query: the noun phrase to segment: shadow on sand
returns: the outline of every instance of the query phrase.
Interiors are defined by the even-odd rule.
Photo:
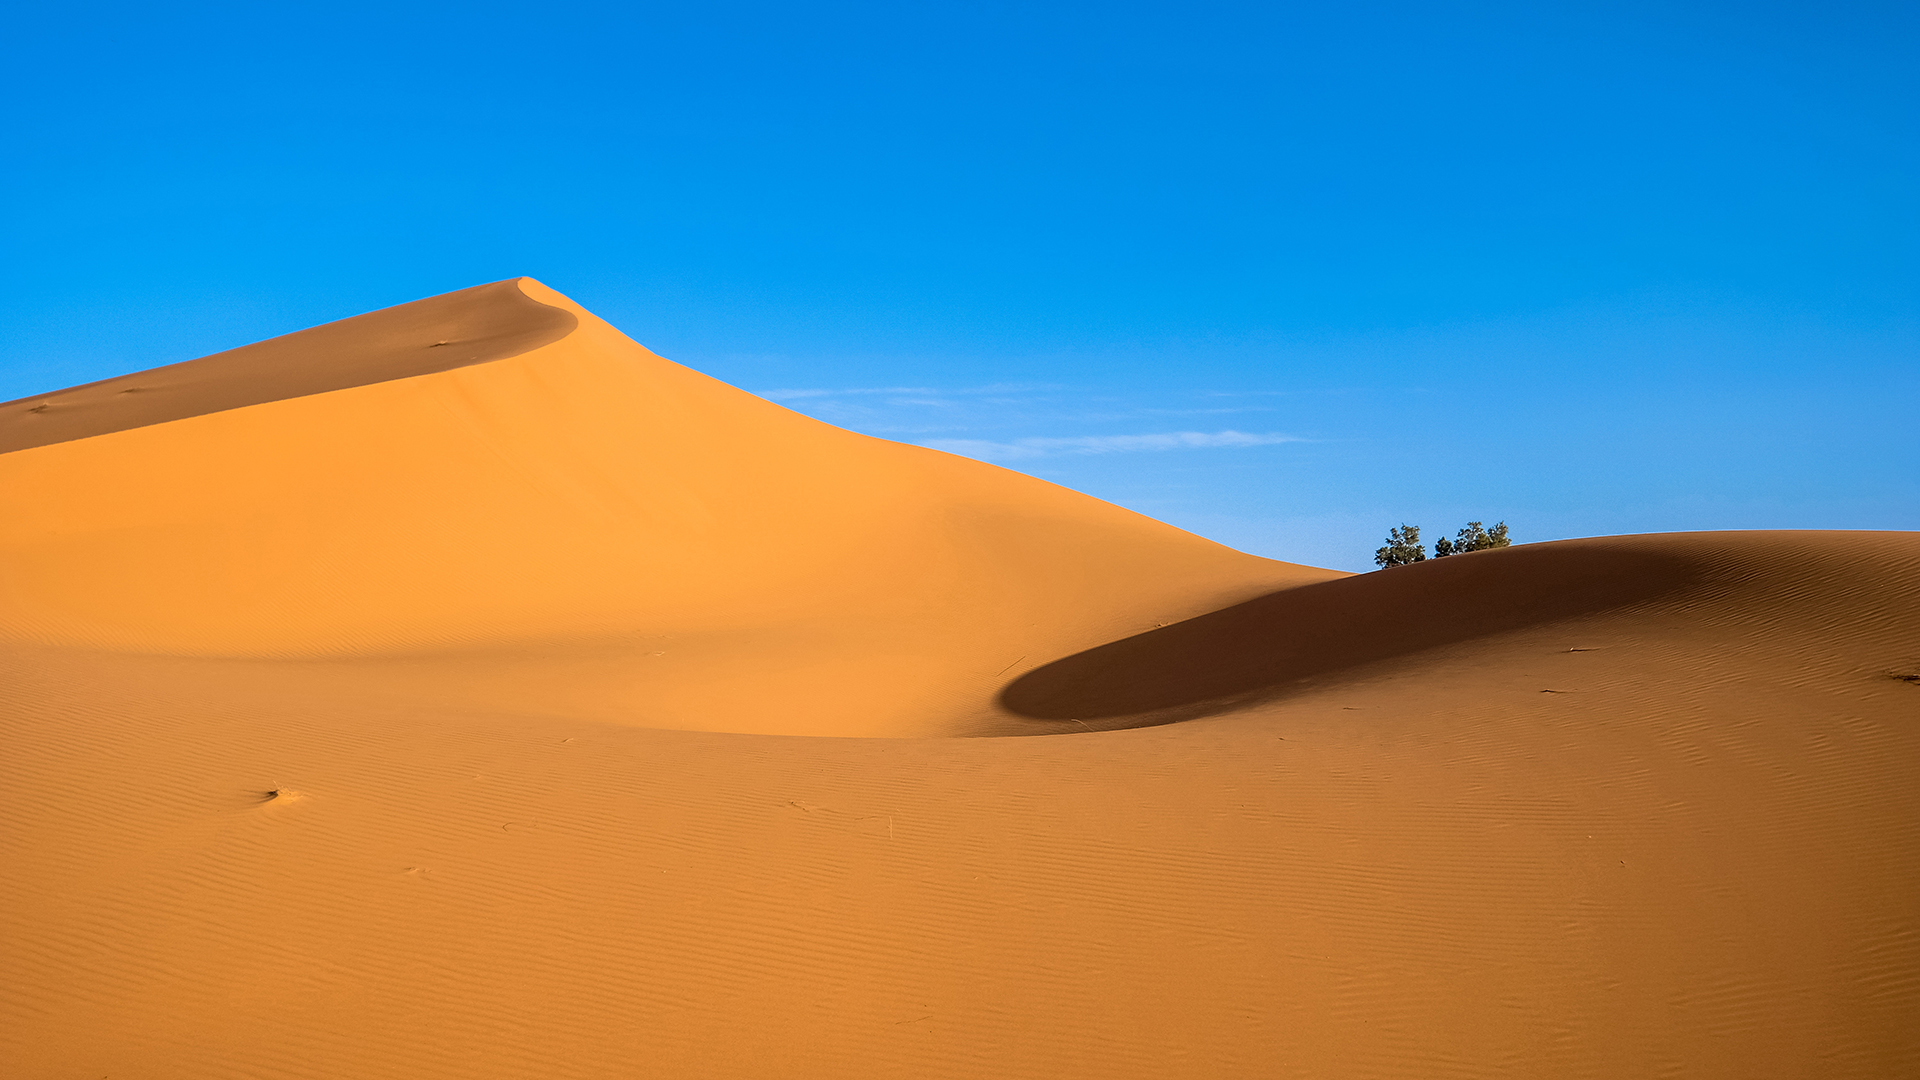
[[[1704,568],[1674,554],[1611,541],[1584,540],[1531,545],[1448,558],[1284,590],[1061,659],[1028,672],[1002,689],[1000,705],[1020,717],[1052,721],[1137,717],[1142,725],[1198,718],[1282,695],[1302,683],[1355,667],[1471,639],[1641,602],[1683,587],[1700,576]]]

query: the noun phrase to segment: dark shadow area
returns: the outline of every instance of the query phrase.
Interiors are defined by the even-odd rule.
[[[1283,693],[1297,684],[1375,662],[1499,633],[1640,602],[1681,588],[1701,575],[1705,568],[1675,555],[1616,541],[1583,540],[1524,546],[1458,556],[1285,590],[1067,657],[1030,671],[1003,688],[999,704],[1019,716],[1054,721],[1092,721],[1128,715],[1160,724],[1209,715]]]
[[[403,304],[193,360],[0,404],[0,454],[249,406],[447,370],[515,356],[567,336],[579,323],[571,312],[538,302],[521,291],[516,278]]]

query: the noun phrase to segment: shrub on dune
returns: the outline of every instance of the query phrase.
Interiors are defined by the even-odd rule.
[[[1481,521],[1472,521],[1457,533],[1455,539],[1451,541],[1444,537],[1435,542],[1435,558],[1451,555],[1510,546],[1508,527],[1505,522],[1499,522],[1490,530],[1483,528]]]
[[[1509,547],[1511,543],[1507,524],[1499,521],[1489,530],[1480,521],[1473,521],[1458,531],[1453,539],[1442,537],[1435,542],[1434,558],[1440,558],[1463,553]],[[1424,546],[1420,540],[1420,526],[1404,523],[1401,527],[1390,529],[1386,544],[1375,551],[1375,563],[1382,568],[1404,565],[1425,561],[1427,557]]]
[[[1420,540],[1420,529],[1418,525],[1403,524],[1403,526],[1390,529],[1387,544],[1376,550],[1375,558],[1376,564],[1383,568],[1424,561],[1426,557],[1424,546]]]

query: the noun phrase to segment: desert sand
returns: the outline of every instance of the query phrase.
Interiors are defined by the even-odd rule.
[[[1669,533],[1527,545],[1357,576],[1252,557],[1032,477],[814,422],[654,355],[555,291],[521,278],[445,295],[186,363],[0,405],[0,867],[0,1075],[11,1077],[967,1077],[1904,1076],[1920,1074],[1920,534]]]

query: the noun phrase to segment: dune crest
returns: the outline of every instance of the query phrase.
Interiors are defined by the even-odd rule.
[[[198,359],[0,404],[0,454],[238,408],[437,372],[517,355],[565,336],[578,324],[565,308],[540,304],[509,280],[404,304]]]

